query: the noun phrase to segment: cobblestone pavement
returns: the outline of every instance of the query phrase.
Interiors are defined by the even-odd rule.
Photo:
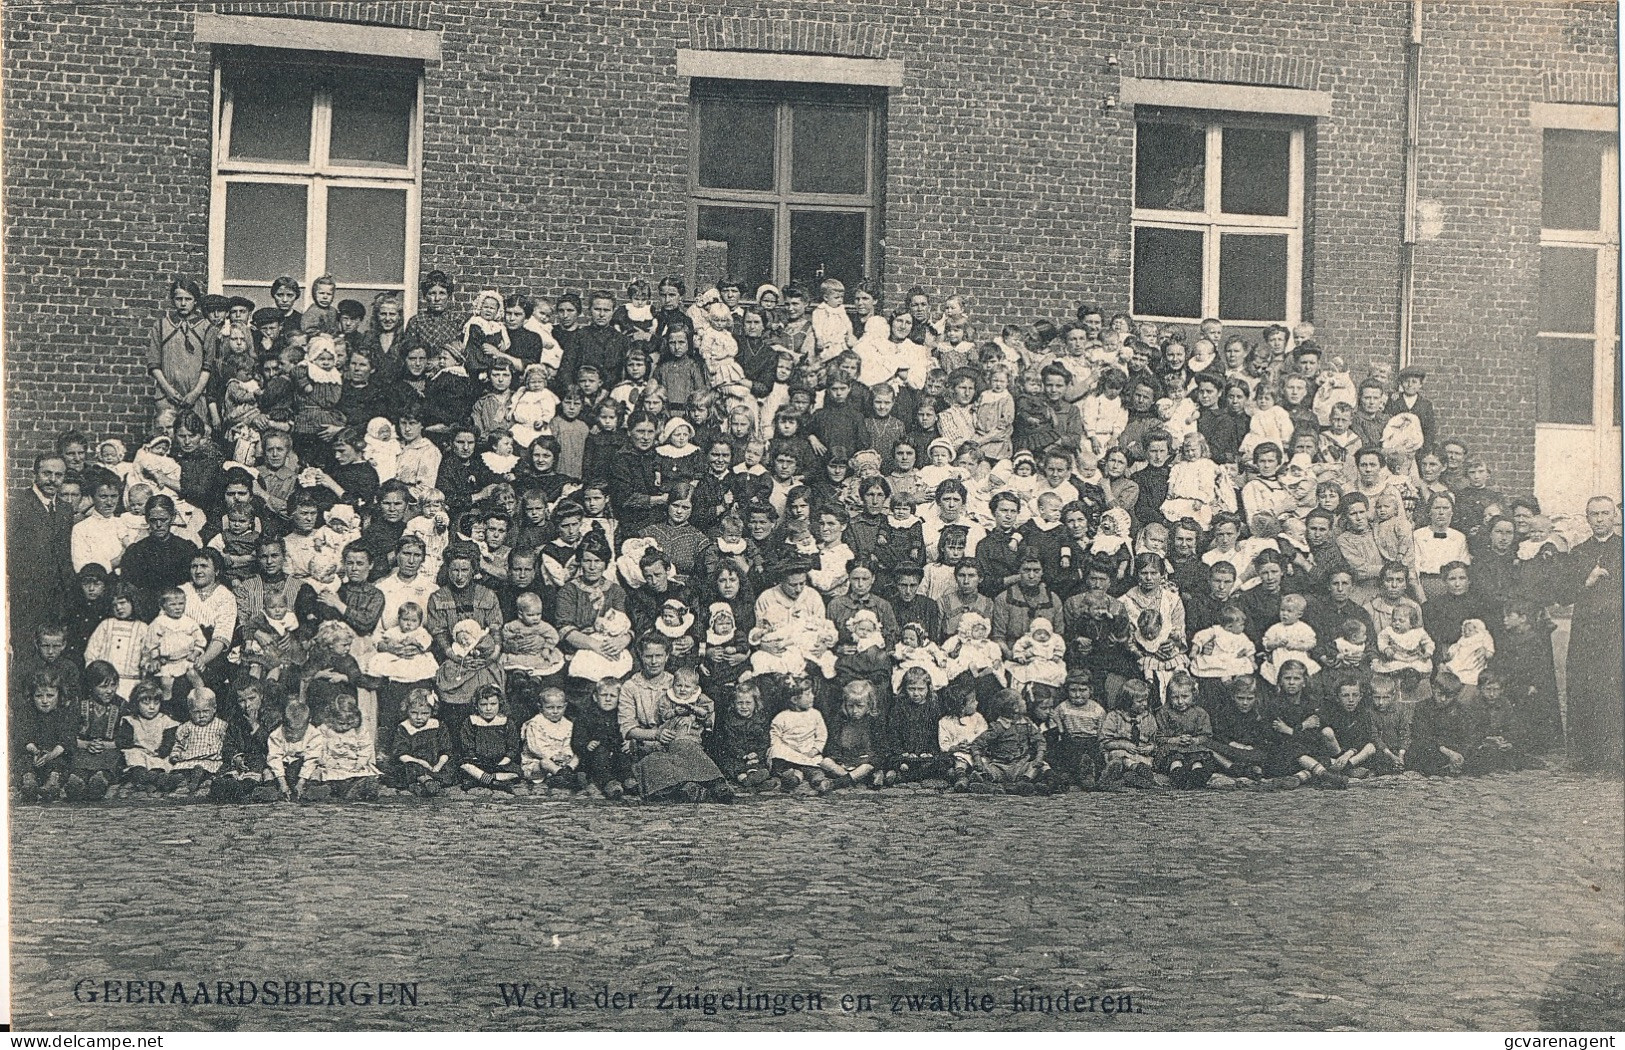
[[[18,1027],[33,1029],[493,1028],[821,1029],[1500,1029],[1625,1027],[1621,783],[1549,772],[1456,781],[1379,781],[1341,792],[1068,795],[1054,798],[943,796],[919,791],[747,800],[733,807],[641,808],[543,798],[236,808],[146,801],[87,807],[13,810],[13,1009]],[[75,1001],[107,980],[184,981],[187,998],[218,981],[417,982],[418,1006],[111,1005]],[[823,1010],[785,1014],[658,1009],[660,985],[686,991],[821,992]],[[1011,997],[1024,988],[1094,996],[1094,1012],[1015,1012]],[[576,1008],[504,1007],[498,981],[572,990]],[[638,993],[631,1009],[595,1009],[594,990]],[[842,995],[872,994],[872,1011],[843,1010]]]

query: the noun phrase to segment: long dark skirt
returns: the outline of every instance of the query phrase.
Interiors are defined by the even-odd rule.
[[[1568,735],[1571,758],[1583,768],[1616,773],[1620,771],[1622,760],[1622,729],[1625,725],[1625,700],[1622,695],[1621,639],[1618,616],[1602,615],[1577,607],[1570,636],[1567,661]]]
[[[696,740],[685,737],[676,738],[662,750],[649,753],[640,760],[637,767],[642,796],[648,798],[685,783],[705,784],[722,778],[722,773]]]

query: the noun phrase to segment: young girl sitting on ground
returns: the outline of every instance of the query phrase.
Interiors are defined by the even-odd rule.
[[[450,739],[444,727],[433,717],[432,692],[420,686],[408,692],[405,708],[405,719],[392,729],[389,750],[394,762],[384,778],[384,784],[398,790],[407,790],[414,795],[433,796],[439,794],[451,779]]]
[[[887,777],[882,749],[883,731],[873,713],[875,689],[869,681],[858,680],[847,683],[843,691],[843,703],[830,724],[825,750],[825,768],[834,778],[825,782],[831,790],[866,783],[877,789],[886,785]],[[896,773],[891,773],[890,782],[896,783]]]
[[[735,689],[733,704],[719,716],[716,730],[710,738],[710,753],[725,777],[740,790],[756,791],[767,785],[771,779],[769,757],[772,744],[772,734],[766,710],[761,702],[760,689],[754,679],[740,682]]]
[[[1221,700],[1212,719],[1213,728],[1210,744],[1216,768],[1230,777],[1241,787],[1254,787],[1266,779],[1269,748],[1274,739],[1270,726],[1259,703],[1257,680],[1248,674],[1229,683],[1227,701]]]
[[[1154,765],[1168,776],[1173,788],[1204,788],[1212,774],[1212,754],[1208,746],[1212,733],[1211,721],[1206,710],[1196,705],[1196,683],[1190,675],[1182,673],[1170,680],[1167,697],[1168,702],[1157,714],[1157,750]]]
[[[50,669],[41,669],[32,675],[24,693],[29,699],[28,706],[18,709],[11,727],[14,782],[23,801],[53,801],[63,793],[73,765],[77,733],[76,716],[63,702],[64,691],[61,677]]]
[[[173,745],[174,735],[180,724],[161,710],[166,694],[156,678],[141,679],[132,690],[126,713],[120,723],[117,741],[127,770],[126,780],[140,791],[157,790],[170,768],[166,756]]]
[[[77,738],[72,764],[73,772],[69,775],[66,787],[69,799],[79,797],[91,801],[103,798],[118,780],[123,765],[116,738],[122,715],[122,704],[118,694],[119,674],[112,665],[104,661],[94,661],[87,666],[76,714]]]
[[[1130,786],[1143,788],[1152,786],[1152,758],[1156,750],[1157,722],[1150,710],[1150,687],[1142,680],[1132,679],[1124,683],[1120,697],[1122,707],[1107,714],[1101,725],[1102,748],[1106,762],[1104,781],[1108,783],[1123,782]]]
[[[942,754],[939,734],[942,717],[932,680],[926,668],[915,665],[904,671],[889,713],[888,728],[897,778],[902,781],[916,781],[933,778],[948,778],[953,763]]]
[[[460,767],[465,791],[477,786],[512,795],[521,774],[520,758],[521,744],[519,729],[503,712],[503,692],[498,686],[488,685],[479,689],[474,696],[473,711],[458,727],[458,751],[461,756]]]
[[[365,725],[357,700],[353,695],[346,694],[338,696],[331,705],[328,722],[323,728],[322,759],[320,765],[321,781],[332,797],[344,800],[372,801],[378,798],[378,774],[375,751],[376,734],[372,727]]]
[[[774,717],[770,727],[772,769],[779,777],[782,788],[786,791],[794,791],[806,785],[821,793],[828,793],[828,776],[824,769],[824,751],[828,734],[824,717],[814,708],[814,690],[811,680],[799,679],[792,687],[790,707]]]

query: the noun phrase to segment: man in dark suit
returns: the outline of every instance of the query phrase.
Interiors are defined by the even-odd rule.
[[[60,506],[56,496],[66,474],[66,460],[52,452],[34,458],[34,481],[30,488],[12,499],[8,509],[7,575],[11,598],[10,613],[14,652],[25,652],[35,627],[59,621],[72,576],[69,549],[73,515],[72,508]]]

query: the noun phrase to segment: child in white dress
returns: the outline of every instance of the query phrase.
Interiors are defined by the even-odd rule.
[[[138,790],[154,785],[155,778],[169,771],[169,762],[159,754],[180,723],[161,711],[165,696],[161,686],[150,678],[139,683],[132,689],[127,713],[123,717],[117,736],[127,771],[126,777]]]
[[[147,636],[147,664],[160,679],[166,695],[170,695],[175,680],[194,672],[196,659],[202,655],[207,643],[200,624],[186,613],[186,596],[177,588],[169,588],[162,593],[160,614],[150,623]]]
[[[1239,453],[1243,460],[1250,461],[1254,450],[1261,444],[1272,443],[1282,450],[1290,449],[1295,425],[1289,413],[1277,403],[1275,392],[1269,384],[1260,383],[1254,397],[1254,408],[1247,432],[1239,448]]]
[[[1495,654],[1495,643],[1482,620],[1468,619],[1462,622],[1462,633],[1460,639],[1446,650],[1444,668],[1453,673],[1467,686],[1476,691],[1480,677]]]
[[[900,640],[891,653],[896,665],[893,675],[893,691],[901,690],[903,677],[910,668],[920,668],[926,673],[933,688],[940,690],[948,684],[947,659],[940,647],[931,641],[923,625],[911,622],[900,628]]]
[[[1235,512],[1236,506],[1236,491],[1224,469],[1210,458],[1207,442],[1200,434],[1191,433],[1182,442],[1180,460],[1170,469],[1167,496],[1162,506],[1163,515],[1171,522],[1177,522],[1186,517],[1193,518],[1204,532],[1210,528],[1213,515],[1221,511]]]
[[[589,635],[597,641],[608,640],[620,645],[620,652],[613,658],[606,657],[593,648],[580,648],[571,656],[568,672],[570,676],[595,681],[607,678],[623,678],[632,672],[633,659],[629,649],[633,635],[632,624],[623,611],[613,608],[608,608],[599,614]]]
[[[1245,633],[1246,621],[1245,614],[1236,606],[1226,606],[1219,612],[1219,622],[1197,633],[1192,640],[1190,674],[1199,679],[1222,679],[1253,674],[1256,666],[1256,649],[1250,637]]]
[[[363,457],[376,471],[380,484],[394,479],[397,475],[402,448],[393,425],[387,418],[377,417],[367,423],[365,445]]]
[[[366,668],[367,674],[398,683],[411,683],[434,679],[439,666],[432,652],[432,639],[424,625],[424,610],[415,602],[408,601],[402,604],[397,612],[395,624],[382,628],[376,643],[377,651],[369,658]]]
[[[521,729],[523,748],[521,755],[521,768],[526,780],[543,781],[554,788],[572,788],[577,786],[574,772],[579,762],[571,747],[574,724],[566,715],[566,697],[562,689],[548,688],[541,693],[541,712],[527,721]]]
[[[531,364],[524,369],[523,387],[513,395],[510,410],[514,421],[510,429],[511,438],[520,447],[528,448],[538,436],[549,432],[551,421],[557,416],[559,399],[548,387],[551,370],[540,364]]]
[[[1416,610],[1411,604],[1395,606],[1389,624],[1379,630],[1377,643],[1378,653],[1372,664],[1373,671],[1384,674],[1402,674],[1406,672],[1425,678],[1431,674],[1435,643],[1418,622]]]
[[[1260,673],[1271,685],[1276,683],[1280,668],[1287,660],[1295,660],[1304,664],[1307,673],[1311,676],[1320,672],[1320,665],[1308,655],[1318,642],[1313,628],[1301,620],[1308,604],[1301,594],[1287,594],[1280,601],[1281,620],[1266,630],[1262,640],[1266,658]]]
[[[1066,671],[1064,659],[1066,643],[1055,631],[1052,623],[1046,617],[1034,617],[1027,631],[1013,646],[1009,675],[1013,682],[1042,684],[1059,688],[1065,685]]]
[[[990,640],[991,624],[987,617],[975,611],[968,611],[961,614],[956,634],[945,644],[944,653],[948,659],[947,673],[950,680],[967,671],[974,677],[990,675],[1003,685],[1007,685],[1007,675],[1003,665],[1003,655],[998,643]]]
[[[706,312],[707,326],[695,332],[695,348],[703,361],[707,377],[712,388],[725,387],[742,388],[742,396],[749,396],[743,369],[737,360],[738,347],[732,332],[733,316],[727,305],[719,302],[711,305]]]

